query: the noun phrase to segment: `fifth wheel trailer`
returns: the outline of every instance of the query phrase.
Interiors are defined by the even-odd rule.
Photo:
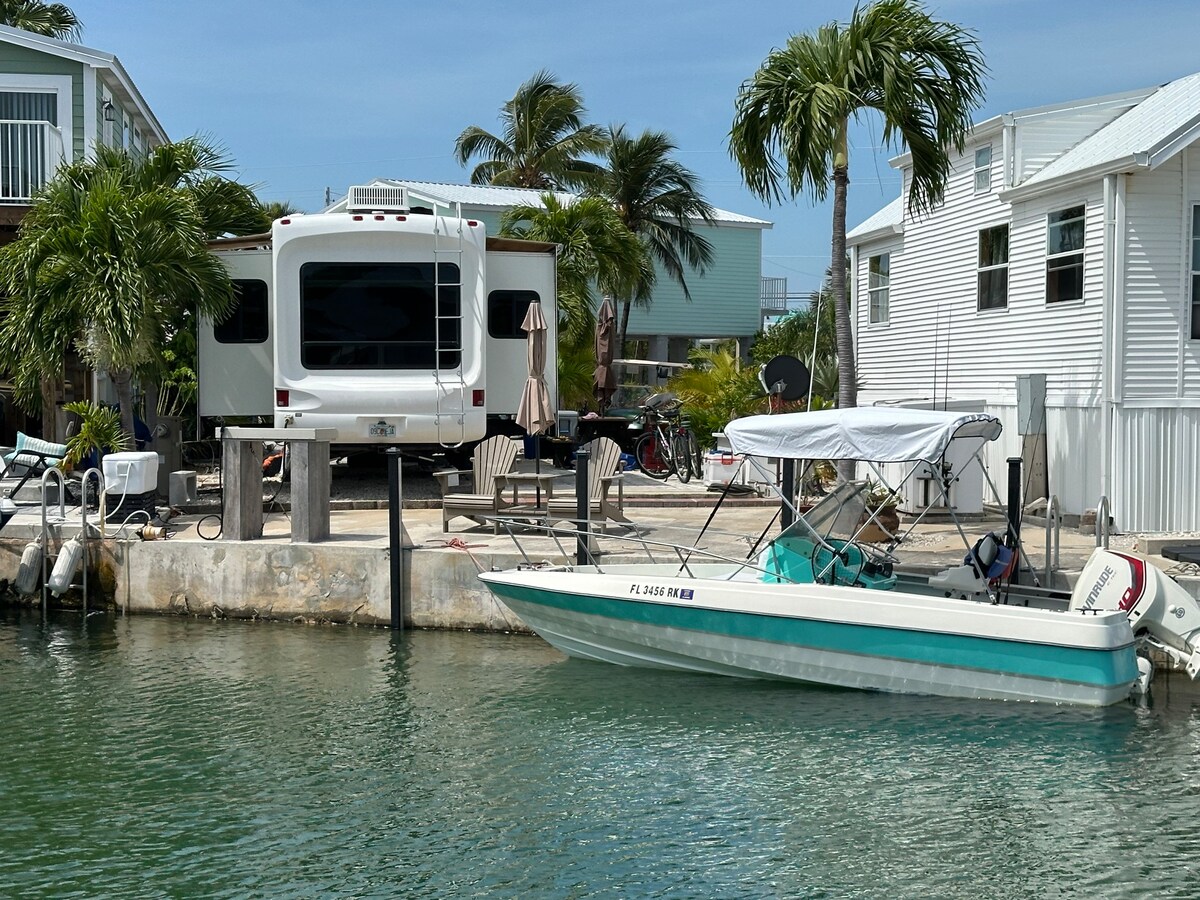
[[[393,200],[391,208],[370,196],[370,210],[353,204],[347,212],[292,216],[275,221],[271,234],[213,242],[213,249],[229,269],[239,301],[231,316],[219,323],[202,321],[199,331],[199,413],[201,417],[257,417],[277,427],[334,428],[340,445],[406,445],[413,449],[463,448],[491,434],[517,432],[513,421],[527,374],[526,334],[520,327],[531,302],[540,302],[548,326],[546,380],[552,400],[556,397],[556,300],[555,247],[551,244],[486,237],[483,223],[456,215],[415,213]]]

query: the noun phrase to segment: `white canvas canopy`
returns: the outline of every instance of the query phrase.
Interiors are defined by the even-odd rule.
[[[882,462],[940,462],[951,439],[976,438],[980,444],[996,439],[1002,430],[999,420],[987,414],[883,407],[860,407],[856,408],[745,417],[730,422],[724,431],[734,452],[754,456],[802,459],[855,460]]]

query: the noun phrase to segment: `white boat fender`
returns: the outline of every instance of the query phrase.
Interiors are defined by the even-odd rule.
[[[22,553],[17,575],[15,582],[15,586],[19,593],[27,596],[35,593],[41,576],[42,564],[42,548],[39,542],[33,542],[26,545]]]
[[[58,556],[48,582],[48,586],[53,595],[57,597],[64,593],[69,589],[83,557],[83,544],[78,538],[74,537],[64,542]]]
[[[1131,693],[1135,696],[1149,696],[1151,683],[1154,675],[1154,666],[1152,661],[1146,657],[1141,655],[1137,656],[1138,676]]]

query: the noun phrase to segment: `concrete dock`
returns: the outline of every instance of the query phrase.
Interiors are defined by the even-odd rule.
[[[104,540],[91,542],[100,578],[91,582],[92,606],[107,601],[128,612],[280,619],[386,625],[391,618],[389,511],[378,501],[332,501],[329,539],[316,543],[293,543],[287,511],[268,509],[261,538],[249,541],[213,540],[220,523],[209,511],[191,511],[170,519],[171,538],[143,541],[136,532],[144,520],[136,519],[121,528],[119,513],[104,525]],[[419,500],[404,504],[402,573],[404,617],[406,627],[518,631],[526,627],[484,589],[475,576],[480,569],[511,568],[524,560],[564,562],[574,558],[575,542],[569,535],[558,540],[518,528],[519,548],[510,536],[459,518],[443,533],[441,508],[435,501]],[[625,512],[636,525],[636,532],[611,528],[612,538],[601,540],[602,560],[644,559],[647,543],[690,543],[707,520],[720,494],[699,483],[657,482],[637,472],[625,475]],[[741,560],[761,535],[778,533],[777,502],[751,495],[729,497],[698,545],[703,550]],[[936,570],[961,563],[966,548],[953,522],[921,524],[895,552],[902,564]],[[0,535],[0,579],[14,582],[23,548],[41,533],[41,503],[22,506]],[[1095,537],[1064,526],[1060,532],[1060,561],[1051,586],[1068,587],[1096,545]],[[1110,547],[1148,552],[1154,562],[1173,574],[1195,596],[1200,597],[1200,577],[1160,556],[1161,536],[1113,535]],[[1022,539],[1029,562],[1045,584],[1045,531],[1039,520],[1025,526]],[[969,539],[1004,528],[1003,519],[996,515],[963,523]],[[79,531],[78,510],[52,529],[55,544]],[[571,496],[575,473],[563,471],[554,478],[555,496]],[[651,545],[651,551],[664,560],[673,555]],[[1196,537],[1180,536],[1178,543],[1198,542]]]

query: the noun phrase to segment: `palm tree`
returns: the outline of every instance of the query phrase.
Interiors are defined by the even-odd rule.
[[[76,16],[64,3],[45,3],[38,0],[0,0],[0,24],[59,39],[78,40],[82,32],[82,26]]]
[[[297,214],[301,211],[288,201],[271,201],[261,205],[266,224],[266,230],[269,230],[273,222],[278,219]]]
[[[599,126],[582,124],[584,109],[581,93],[575,84],[559,84],[549,72],[541,70],[523,84],[501,110],[502,132],[499,137],[477,126],[467,127],[456,140],[455,157],[464,167],[475,155],[485,158],[471,172],[471,183],[545,189],[582,187],[594,180],[600,168],[582,157],[605,152],[606,144],[604,132]]]
[[[921,212],[940,202],[950,170],[949,147],[962,151],[973,111],[982,100],[985,66],[973,34],[956,25],[933,20],[917,0],[882,0],[865,8],[856,7],[848,24],[829,23],[813,34],[793,35],[783,48],[772,51],[756,73],[740,87],[729,147],[750,190],[769,203],[808,190],[817,200],[824,200],[830,180],[834,186],[831,287],[834,298],[845,298],[846,203],[849,159],[847,133],[850,120],[871,109],[882,115],[884,142],[906,145],[913,159],[908,201],[910,211]],[[844,301],[835,304],[840,407],[856,406],[855,364],[849,311]]]
[[[688,169],[670,157],[677,147],[665,132],[647,130],[632,138],[621,124],[610,128],[607,164],[596,191],[611,203],[628,229],[639,236],[648,252],[664,272],[681,286],[687,300],[692,299],[685,278],[685,265],[701,273],[713,260],[712,247],[706,239],[694,232],[692,223],[697,219],[711,223],[713,211],[701,194],[697,177]],[[648,303],[654,279],[653,273],[636,285],[634,291],[621,294],[622,310],[617,347],[624,347],[632,301]]]
[[[624,224],[608,202],[598,197],[582,197],[568,203],[561,202],[556,195],[547,193],[541,197],[543,206],[519,205],[506,212],[502,218],[501,235],[558,244],[557,270],[560,336],[573,343],[590,339],[594,325],[592,284],[605,293],[620,296],[651,275],[651,264],[641,242]]]
[[[233,305],[233,290],[226,269],[207,248],[208,239],[229,232],[248,233],[262,228],[261,208],[248,188],[219,175],[229,164],[216,149],[196,138],[154,148],[144,159],[134,159],[117,149],[97,146],[95,161],[80,161],[62,168],[37,198],[22,223],[17,239],[0,251],[0,289],[7,295],[0,305],[0,352],[11,361],[18,398],[28,408],[36,405],[40,380],[60,374],[64,355],[73,344],[92,366],[107,371],[117,389],[124,427],[133,434],[132,375],[161,369],[163,349],[188,306],[218,321]]]

